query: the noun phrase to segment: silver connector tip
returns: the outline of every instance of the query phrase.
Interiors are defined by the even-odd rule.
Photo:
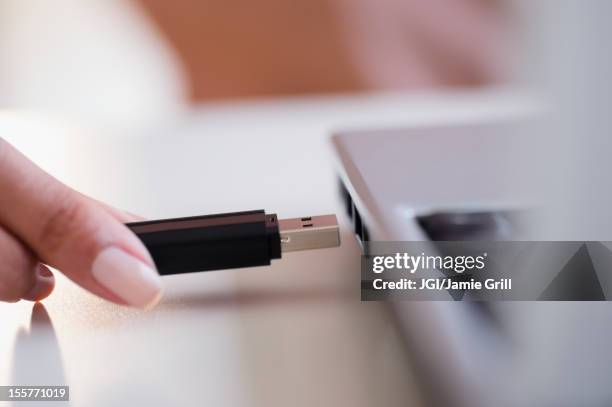
[[[279,220],[279,231],[280,235],[282,252],[305,250],[323,248],[335,247],[340,245],[339,226],[335,215],[322,215],[309,217],[286,219]]]

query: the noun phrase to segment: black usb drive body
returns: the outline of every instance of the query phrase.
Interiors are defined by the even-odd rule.
[[[335,215],[331,215],[279,220],[275,214],[266,214],[264,210],[251,211],[129,223],[127,225],[141,240],[149,251],[161,275],[269,265],[273,259],[280,259],[283,251],[301,250],[335,246],[339,245],[339,233]]]

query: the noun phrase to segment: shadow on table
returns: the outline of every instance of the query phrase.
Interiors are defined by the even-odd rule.
[[[12,386],[37,386],[42,385],[57,386],[66,385],[63,364],[59,345],[53,324],[44,306],[40,302],[33,305],[29,330],[22,328],[18,331],[15,341],[12,368]],[[28,405],[39,406],[48,404],[39,401],[25,402],[21,401],[14,404],[17,406],[24,407]],[[57,406],[66,405],[66,402],[49,402],[50,405]]]
[[[271,306],[281,304],[290,304],[312,302],[338,302],[353,299],[359,300],[358,296],[353,295],[349,292],[326,288],[303,288],[299,289],[256,289],[241,290],[229,292],[208,292],[200,294],[191,294],[178,297],[173,297],[165,299],[162,305],[165,308],[196,308],[200,307],[209,308],[214,308],[221,307],[225,308],[242,307]]]

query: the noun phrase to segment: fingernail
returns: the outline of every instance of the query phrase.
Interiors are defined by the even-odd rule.
[[[115,247],[109,247],[100,252],[94,261],[92,267],[92,273],[95,279],[102,285],[124,300],[128,304],[136,307],[145,308],[149,308],[155,305],[161,297],[162,289],[162,284],[161,279],[156,270],[138,259]]]
[[[38,275],[42,277],[54,277],[53,274],[48,267],[42,264],[39,264],[37,268]]]
[[[37,301],[41,300],[45,298],[52,292],[55,285],[55,279],[52,273],[45,265],[39,264],[37,268],[36,275],[36,280],[33,286],[29,292],[22,298],[30,301]]]

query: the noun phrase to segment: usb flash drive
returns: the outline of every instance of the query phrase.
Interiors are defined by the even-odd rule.
[[[264,210],[251,211],[130,223],[126,224],[141,240],[149,251],[161,275],[195,272],[234,268],[270,265],[272,259],[280,259],[283,252],[339,246],[340,242],[338,224],[335,215],[328,215],[279,220],[275,214],[266,214]]]

